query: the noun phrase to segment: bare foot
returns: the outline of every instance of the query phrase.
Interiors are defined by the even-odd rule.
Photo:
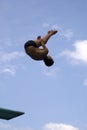
[[[59,31],[55,30],[50,30],[49,29],[48,34],[53,35],[57,33]]]

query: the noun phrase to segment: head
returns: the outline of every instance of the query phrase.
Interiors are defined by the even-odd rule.
[[[52,60],[51,56],[47,56],[44,60],[45,65],[49,67],[53,65],[54,63],[53,58]]]

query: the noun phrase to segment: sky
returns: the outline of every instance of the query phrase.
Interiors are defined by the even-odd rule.
[[[0,108],[5,108],[25,112],[25,114],[23,115],[8,121],[4,120],[0,120],[0,130],[87,130],[87,0],[35,0],[0,0]],[[58,30],[58,33],[50,38],[46,46],[49,48],[49,53],[53,58],[55,62],[53,66],[49,67],[44,65],[43,61],[36,61],[32,59],[25,53],[24,48],[24,43],[29,40],[34,39],[39,35],[44,36],[50,29],[54,29]]]

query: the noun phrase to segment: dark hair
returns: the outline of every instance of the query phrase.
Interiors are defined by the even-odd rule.
[[[43,60],[45,64],[45,65],[49,67],[53,65],[54,63],[53,59],[51,57],[47,57]]]

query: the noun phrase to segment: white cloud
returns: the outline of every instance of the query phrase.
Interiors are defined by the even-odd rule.
[[[12,127],[8,124],[7,124],[0,122],[0,128],[6,129],[10,129],[8,128]]]
[[[84,81],[83,85],[87,87],[87,77]]]
[[[54,67],[56,68],[53,68],[49,70],[47,70],[47,69],[43,71],[43,74],[50,77],[56,77],[57,73],[59,69],[60,68]]]
[[[6,66],[2,66],[0,69],[0,74],[6,74],[14,76],[16,72],[16,66],[12,65],[8,65]]]
[[[3,130],[33,130],[30,128],[17,128],[9,124],[0,122],[0,128]]]
[[[44,130],[79,130],[79,129],[71,125],[62,124],[52,123],[48,123],[50,124],[46,124],[44,127]]]
[[[63,56],[67,56],[65,57],[71,58],[78,61],[83,61],[81,62],[87,63],[87,40],[82,40],[84,41],[77,41],[73,44],[74,48],[74,51],[66,50],[64,51],[59,55]]]
[[[21,52],[13,51],[15,52],[8,52],[10,53],[1,51],[0,54],[0,63],[3,62],[5,62],[3,63],[9,62],[17,58],[22,57],[25,55]]]
[[[45,27],[45,28],[50,26],[50,24],[49,24],[45,22],[44,24],[43,22],[43,27]]]
[[[73,31],[70,29],[69,28],[67,29],[62,26],[57,24],[51,25],[49,23],[45,23],[44,22],[43,27],[47,28],[50,27],[50,28],[58,30],[59,35],[62,37],[67,38],[65,39],[70,40],[73,36]]]
[[[17,67],[16,60],[19,58],[24,56],[23,52],[13,51],[15,52],[6,52],[1,50],[0,53],[0,74],[6,74],[11,75],[15,75]],[[13,64],[12,61],[13,61],[15,60],[15,61]]]
[[[45,67],[44,63],[41,64],[42,69],[42,73],[47,76],[50,77],[54,78],[55,77],[56,77],[59,70],[59,68],[58,67],[54,67],[50,68],[49,67]],[[43,67],[44,65],[44,69]]]
[[[49,124],[45,124],[43,128],[43,130],[78,130],[80,129],[71,125],[64,124],[60,123],[62,124],[54,123],[47,123]],[[33,129],[26,127],[28,128],[18,128],[13,126],[9,124],[0,122],[0,129],[5,130],[31,130]]]
[[[62,27],[58,26],[57,28],[57,25],[52,26],[56,29],[58,29],[59,35],[62,37],[67,38],[65,39],[70,40],[73,36],[74,34],[72,30],[68,28],[69,29],[66,29]]]
[[[69,40],[73,37],[73,33],[72,30],[68,29],[64,31],[62,30],[61,29],[60,36],[62,36]]]

